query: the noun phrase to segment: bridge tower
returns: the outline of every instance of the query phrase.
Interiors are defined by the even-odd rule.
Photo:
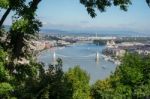
[[[99,62],[100,56],[98,52],[96,54],[96,59],[95,57],[96,62]]]
[[[56,54],[54,50],[53,57],[53,62],[55,66],[56,63]]]

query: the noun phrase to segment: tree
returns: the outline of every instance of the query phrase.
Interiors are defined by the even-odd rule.
[[[111,96],[114,90],[113,91],[112,86],[110,82],[110,79],[106,79],[104,80],[100,80],[96,81],[96,83],[95,84],[91,86],[91,95],[93,99],[100,99],[107,98],[105,99],[109,98],[113,98]]]
[[[63,78],[63,74],[64,74],[62,70],[62,63],[61,59],[58,59],[57,62],[59,62],[55,65],[49,65],[49,67],[46,71],[44,68],[44,64],[38,64],[36,63],[32,64],[29,69],[24,69],[22,69],[21,67],[19,68],[23,70],[18,74],[17,78],[22,82],[17,83],[19,87],[16,88],[15,93],[15,97],[23,99],[56,99],[60,99],[65,96],[62,94],[64,93]],[[37,67],[39,68],[30,69],[31,68],[34,68],[32,67]],[[29,76],[24,76],[25,74]],[[21,79],[19,79],[23,77],[25,78]],[[28,73],[25,73],[26,72]]]
[[[9,81],[11,80],[11,77],[8,70],[5,68],[6,63],[6,59],[7,55],[6,52],[4,52],[1,48],[0,51],[0,98],[9,98],[10,94],[13,90],[13,88]]]
[[[97,81],[93,86],[91,92],[92,90],[92,95],[94,99],[105,98],[103,97],[120,98],[118,99],[127,98],[146,98],[150,96],[150,92],[148,88],[150,87],[150,79],[149,81],[150,73],[150,64],[149,59],[150,61],[150,56],[144,57],[137,54],[131,54],[127,53],[122,60],[122,64],[121,65],[117,67],[116,71],[108,78],[105,80],[101,81]]]
[[[22,10],[20,10],[16,13],[14,22],[9,32],[9,34],[7,38],[8,41],[6,47],[7,48],[6,51],[8,51],[8,61],[10,61],[6,64],[2,64],[0,67],[2,76],[1,79],[4,78],[6,79],[4,75],[7,74],[11,75],[14,78],[12,79],[3,81],[2,85],[3,85],[7,85],[3,87],[3,86],[1,88],[2,94],[6,93],[5,96],[8,96],[8,92],[11,91],[12,91],[11,85],[14,87],[13,92],[11,92],[10,96],[14,96],[20,98],[24,98],[24,95],[29,98],[37,96],[33,93],[29,94],[30,90],[32,92],[31,90],[36,91],[32,89],[29,88],[37,87],[39,85],[38,80],[39,79],[38,74],[39,64],[37,63],[32,62],[32,55],[28,56],[29,55],[28,53],[27,55],[29,46],[27,41],[35,36],[39,30],[39,28],[41,25],[41,24],[35,17],[35,12],[37,8],[37,4],[41,1],[39,0],[32,0],[35,2],[30,2],[29,5],[24,5],[19,7],[17,7],[19,6],[14,4],[14,6]],[[18,59],[21,57],[28,57],[26,58],[30,60],[30,63],[28,64],[14,64],[13,61],[14,59]],[[9,7],[13,7],[13,6],[9,6],[12,5],[14,3],[21,1],[21,0],[14,1],[10,0],[8,8],[7,10],[11,8]],[[3,17],[2,18],[1,22],[4,21],[7,16],[10,13],[7,13],[7,15]],[[29,85],[29,81],[33,83]],[[39,89],[38,91],[38,88],[36,92],[38,93]],[[1,58],[4,59],[5,59],[5,57]],[[6,89],[6,91],[4,90],[2,89]],[[4,94],[3,97],[1,98],[4,98]],[[7,71],[8,69],[8,73]]]
[[[4,82],[8,80],[9,77],[8,74],[9,76],[8,72],[5,67],[6,63],[6,56],[7,58],[6,54],[7,56],[6,52],[4,52],[1,48],[0,51],[0,82]]]
[[[66,99],[88,99],[90,96],[90,91],[89,82],[90,78],[88,74],[86,73],[87,72],[81,69],[80,68],[79,66],[76,67],[72,69],[68,69],[70,70],[66,73],[65,72],[65,77],[66,91],[67,95],[66,93]]]
[[[62,68],[62,61],[59,57],[57,60],[57,64],[53,65],[50,65],[48,70],[45,75],[47,75],[42,77],[43,79],[41,80],[41,84],[45,87],[40,87],[45,90],[42,90],[44,91],[40,93],[43,93],[39,96],[43,99],[43,97],[47,97],[47,99],[61,99],[65,97],[64,92],[65,88],[64,90],[65,86],[64,88],[64,74]]]
[[[126,11],[127,11],[128,6],[132,4],[131,0],[80,0],[80,3],[84,5],[87,10],[88,14],[91,14],[89,15],[93,18],[97,16],[96,15],[95,9],[97,9],[101,12],[105,12],[107,7],[111,7],[112,5],[117,6],[119,6],[121,10]],[[150,0],[146,0],[146,1],[148,5],[149,7],[150,5]]]
[[[8,83],[0,83],[0,98],[2,99],[6,98],[6,99],[10,98],[10,94],[13,90],[13,87]]]
[[[35,39],[36,37],[40,27],[42,26],[41,22],[37,19],[36,18],[35,13],[37,9],[37,6],[41,0],[34,0],[30,2],[29,1],[29,6],[24,6],[24,8],[19,12],[18,13],[16,16],[17,16],[11,28],[9,33],[8,38],[10,40],[9,45],[9,49],[11,57],[10,59],[15,60],[15,59],[18,60],[22,58],[22,57],[28,59],[33,56],[30,54],[32,53],[30,49],[30,40]]]
[[[26,9],[28,8],[25,4],[26,0],[1,0],[0,7],[3,9],[7,9],[3,16],[2,17],[0,21],[0,29],[2,27],[3,23],[9,14],[11,10],[17,11],[15,12],[18,14],[26,14],[26,16],[28,12],[29,16],[31,16],[31,13],[33,17],[35,14],[35,10],[36,12],[37,7],[41,0],[32,0],[30,3],[29,1],[30,9]]]
[[[2,9],[6,9],[6,11],[3,15],[0,21],[0,29],[1,27],[3,24],[3,23],[9,14],[11,10],[19,11],[22,10],[23,6],[24,6],[25,0],[0,0],[0,6]]]

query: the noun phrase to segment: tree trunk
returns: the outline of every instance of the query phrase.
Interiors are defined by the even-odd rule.
[[[0,28],[1,28],[4,22],[11,10],[11,7],[9,7],[6,11],[2,17],[0,21]]]

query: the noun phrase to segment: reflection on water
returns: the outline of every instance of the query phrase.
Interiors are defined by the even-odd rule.
[[[115,70],[116,66],[111,62],[105,61],[100,55],[100,57],[99,61],[96,62],[95,60],[96,54],[98,51],[101,55],[102,49],[105,47],[103,46],[97,46],[93,44],[76,44],[78,45],[73,45],[69,47],[66,47],[62,49],[55,48],[57,49],[51,49],[44,51],[39,55],[38,60],[39,61],[46,63],[44,64],[49,64],[53,62],[53,56],[54,50],[56,54],[56,58],[60,57],[63,61],[63,70],[66,71],[70,68],[73,68],[75,66],[80,65],[81,68],[85,70],[89,73],[91,78],[90,83],[94,83],[96,80],[101,79],[105,79],[107,77]]]

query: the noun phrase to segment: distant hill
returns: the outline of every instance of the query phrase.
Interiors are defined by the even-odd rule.
[[[97,33],[97,36],[109,36],[124,37],[133,37],[137,36],[141,37],[145,36],[148,37],[146,36],[150,37],[150,34],[146,33],[142,33],[131,31],[106,31],[108,30],[104,31],[90,31],[84,30],[78,31],[80,30],[76,31],[72,31],[74,30],[70,31],[65,30],[53,29],[41,29],[40,32],[41,35],[62,35],[66,36],[64,35],[73,36],[96,36]],[[4,27],[6,31],[9,31],[10,27],[9,25],[5,25]]]
[[[79,36],[77,35],[84,36],[96,36],[97,33],[97,36],[109,36],[124,37],[131,37],[140,36],[138,37],[143,36],[149,36],[150,38],[150,34],[147,34],[130,31],[85,31],[87,30],[83,31],[84,30],[80,31],[67,31],[63,30],[51,29],[43,29],[39,32],[44,35],[48,34],[51,35],[68,35]]]

